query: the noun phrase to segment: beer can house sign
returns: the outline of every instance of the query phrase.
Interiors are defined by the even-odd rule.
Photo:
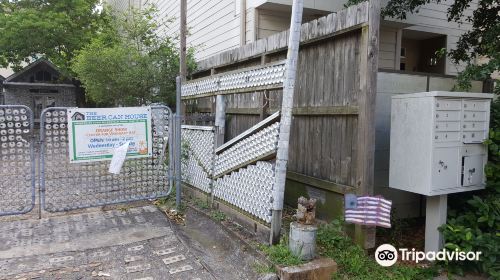
[[[111,160],[115,149],[129,142],[127,154],[127,158],[143,158],[152,156],[151,111],[151,107],[124,107],[120,108],[74,108],[68,110],[68,128],[70,161],[73,163],[82,162]]]

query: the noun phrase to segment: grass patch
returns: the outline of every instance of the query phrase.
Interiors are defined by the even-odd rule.
[[[254,271],[259,274],[263,274],[274,273],[276,272],[275,268],[272,266],[271,266],[264,264],[256,262],[253,266]]]
[[[226,218],[226,217],[225,213],[222,212],[218,210],[214,211],[213,210],[210,214],[211,217],[215,220],[220,222],[225,220]]]
[[[330,257],[336,261],[338,265],[338,271],[333,277],[333,279],[358,279],[375,280],[379,279],[383,280],[396,279],[410,280],[430,279],[437,275],[437,270],[435,267],[425,268],[403,265],[398,263],[391,267],[383,267],[377,264],[375,260],[372,256],[367,255],[365,251],[360,247],[352,242],[350,238],[346,236],[343,230],[343,223],[339,220],[335,220],[331,223],[319,227],[317,237],[318,253],[322,256]]]
[[[301,264],[304,262],[298,257],[294,256],[288,247],[288,243],[286,239],[282,238],[279,244],[271,246],[259,245],[259,249],[266,255],[270,262],[275,265],[286,266],[292,266]]]
[[[210,205],[206,200],[195,198],[194,202],[196,206],[200,208],[205,210],[210,209]]]

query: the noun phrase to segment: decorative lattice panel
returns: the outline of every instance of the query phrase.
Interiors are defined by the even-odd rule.
[[[182,126],[183,181],[205,192],[212,193],[216,197],[266,222],[270,222],[271,216],[274,175],[274,163],[268,160],[274,158],[276,152],[279,133],[279,111],[260,122],[218,148],[214,150],[215,135],[213,126]]]
[[[0,216],[27,213],[33,208],[35,201],[35,185],[33,141],[33,116],[32,112],[28,107],[22,106],[17,106],[1,105],[0,108],[0,203]]]
[[[274,171],[273,164],[269,162],[259,161],[254,165],[250,165],[223,177],[217,179],[215,183],[214,194],[217,197],[269,223],[271,220],[272,196],[274,177]]]
[[[207,193],[211,192],[210,185],[211,180],[210,179],[212,173],[214,153],[214,145],[215,137],[213,127],[199,126],[182,126],[182,156],[182,175],[183,181]]]
[[[273,124],[248,137],[243,139],[232,146],[225,150],[216,157],[216,161],[214,173],[217,176],[241,166],[249,162],[266,156],[277,151],[277,144],[279,132],[279,121]]]
[[[41,115],[41,137],[42,141],[41,166],[45,176],[41,176],[41,188],[44,193],[42,197],[45,210],[52,212],[62,211],[132,201],[162,197],[167,195],[171,181],[171,170],[167,164],[172,161],[169,156],[171,133],[171,112],[168,107],[152,107],[153,157],[145,159],[126,159],[119,176],[108,173],[109,161],[105,161],[82,163],[69,163],[68,150],[67,108],[50,108]]]
[[[210,185],[211,181],[207,172],[199,165],[198,161],[191,157],[184,160],[182,168],[182,177],[183,181],[205,192],[210,193],[211,191]]]
[[[217,92],[219,88],[218,84],[219,80],[218,78],[212,77],[214,78],[210,78],[202,79],[187,83],[186,84],[182,86],[182,96],[190,96],[204,94],[208,93]]]
[[[282,86],[284,80],[285,66],[285,62],[280,62],[269,65],[266,65],[236,72],[232,72],[195,80],[185,83],[181,89],[182,97],[189,97],[222,91],[226,91],[257,88],[264,88],[269,86],[278,87]]]
[[[222,91],[238,89],[255,87],[264,86],[283,83],[285,68],[285,64],[283,63],[247,71],[224,75],[220,76],[220,86],[219,90]]]

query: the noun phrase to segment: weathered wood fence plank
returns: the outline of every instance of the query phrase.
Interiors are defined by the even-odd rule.
[[[298,59],[297,74],[292,113],[293,117],[292,121],[288,169],[289,179],[315,186],[319,185],[338,193],[355,192],[359,194],[371,194],[373,189],[374,141],[374,116],[378,50],[378,37],[380,5],[379,0],[371,0],[301,25],[301,45]],[[209,75],[211,69],[217,69],[217,73],[226,73],[233,70],[281,61],[286,58],[286,50],[289,31],[284,31],[234,50],[227,51],[198,63],[199,72],[194,76],[201,77]],[[225,94],[226,110],[225,138],[226,142],[281,108],[282,88],[272,88],[265,91],[256,89],[250,92]],[[184,101],[188,111],[209,114],[214,114],[213,97],[198,98]],[[373,246],[373,233],[366,228],[356,227],[357,240],[367,248]]]

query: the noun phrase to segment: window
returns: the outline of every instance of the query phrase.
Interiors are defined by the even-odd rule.
[[[30,82],[34,83],[39,82],[52,82],[52,81],[57,79],[57,77],[53,77],[51,73],[47,71],[41,70],[39,71],[38,71],[33,75],[30,78]]]

